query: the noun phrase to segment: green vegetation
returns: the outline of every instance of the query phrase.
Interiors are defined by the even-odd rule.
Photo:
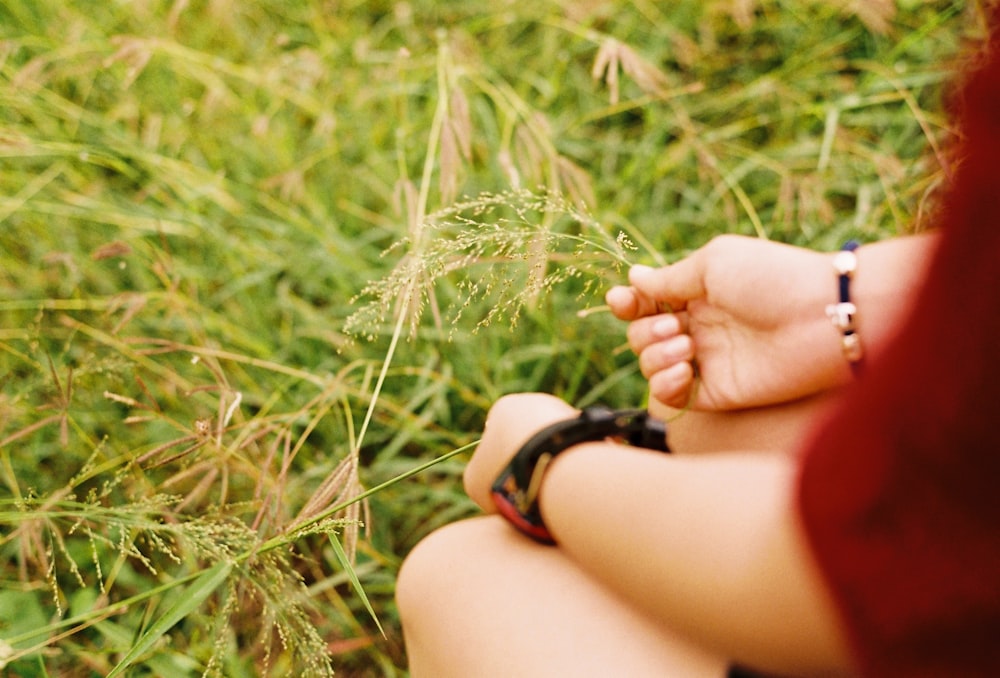
[[[391,589],[401,557],[429,530],[474,511],[460,489],[461,466],[493,398],[511,391],[545,390],[577,403],[636,404],[644,386],[624,345],[624,329],[600,309],[602,290],[623,278],[627,264],[669,262],[721,232],[740,232],[829,249],[852,236],[871,240],[918,225],[942,180],[940,158],[949,137],[940,101],[953,59],[980,27],[975,3],[882,1],[585,2],[182,0],[111,2],[0,0],[0,676],[405,675],[406,662]]]

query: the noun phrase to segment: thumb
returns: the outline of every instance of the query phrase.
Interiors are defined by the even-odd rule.
[[[690,301],[703,297],[705,294],[703,258],[698,251],[690,256],[672,265],[656,269],[641,265],[634,266],[629,272],[629,281],[640,295],[656,300],[660,306],[668,306],[671,311],[683,310]]]

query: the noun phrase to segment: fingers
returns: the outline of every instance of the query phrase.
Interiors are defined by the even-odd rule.
[[[689,363],[694,357],[694,346],[690,336],[681,334],[661,342],[655,342],[644,349],[639,355],[639,367],[643,375],[649,380],[655,374],[669,369],[679,363]]]
[[[688,304],[705,296],[706,255],[705,248],[672,265],[656,269],[638,264],[629,271],[630,286],[615,287],[606,294],[606,301],[612,312],[619,319],[631,322],[627,334],[630,347],[639,357],[640,370],[649,382],[650,392],[654,398],[672,407],[683,407],[687,405],[694,384],[695,372],[693,364],[695,349],[693,341],[688,334]]]
[[[702,297],[705,292],[704,286],[702,256],[697,252],[689,257],[673,265],[656,269],[641,265],[633,266],[629,273],[630,286],[618,286],[611,289],[606,295],[606,301],[614,315],[619,319],[629,321],[663,312],[683,310],[690,301]]]
[[[689,361],[675,363],[670,367],[651,375],[648,379],[650,394],[652,398],[670,407],[681,409],[689,404],[695,381],[694,365]]]
[[[637,321],[630,329],[630,335],[640,335],[636,342],[651,339],[636,351],[638,355],[640,371],[648,381],[651,395],[656,399],[668,405],[679,408],[686,406],[694,381],[693,361],[695,356],[695,347],[692,339],[689,335],[682,333],[681,323],[677,316],[654,316],[650,322]]]
[[[688,333],[688,314],[684,312],[654,315],[638,319],[629,324],[626,335],[631,349],[638,355],[653,343],[662,342],[677,336]]]
[[[632,267],[629,273],[629,281],[637,296],[655,300],[658,311],[667,310],[677,311],[686,308],[689,302],[705,295],[704,279],[703,250],[699,250],[688,257],[670,266],[655,268],[639,265]]]
[[[657,302],[653,299],[641,293],[633,287],[617,286],[609,290],[605,296],[605,300],[613,314],[620,320],[631,321],[660,312]]]
[[[629,345],[638,358],[639,370],[648,381],[651,395],[658,400],[673,407],[683,407],[687,404],[694,382],[694,371],[692,362],[695,356],[694,340],[688,335],[688,313],[660,314],[640,318],[631,322],[627,330]]]

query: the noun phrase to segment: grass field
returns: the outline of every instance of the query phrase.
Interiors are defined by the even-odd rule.
[[[391,592],[399,561],[428,530],[474,511],[461,490],[460,471],[492,400],[507,392],[544,389],[580,405],[601,401],[618,407],[643,401],[643,383],[624,344],[624,329],[601,309],[601,295],[633,263],[671,262],[718,233],[738,232],[831,250],[849,236],[871,241],[920,227],[942,180],[941,159],[950,138],[941,100],[956,54],[981,31],[977,3],[901,0],[603,2],[194,0],[111,2],[0,0],[0,676],[406,675],[406,662]]]

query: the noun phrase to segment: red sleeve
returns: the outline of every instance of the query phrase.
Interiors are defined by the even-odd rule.
[[[798,496],[801,520],[817,562],[833,594],[864,676],[1000,676],[1000,29],[989,42],[991,50],[960,91],[958,106],[961,160],[939,216],[943,235],[916,308],[888,349],[872,359],[837,413],[817,431],[804,450]]]

